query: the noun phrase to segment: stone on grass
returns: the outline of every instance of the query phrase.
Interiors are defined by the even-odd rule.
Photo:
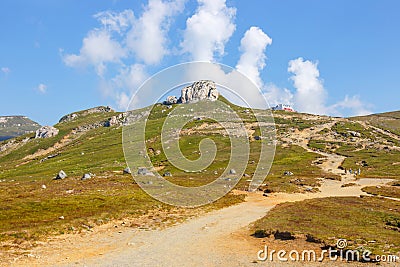
[[[92,178],[92,174],[90,173],[86,173],[82,176],[81,180],[87,180]]]
[[[128,167],[126,167],[123,171],[124,174],[131,174],[132,173],[130,168]]]
[[[66,178],[67,176],[67,174],[62,170],[61,169],[55,178],[55,180],[61,180]]]

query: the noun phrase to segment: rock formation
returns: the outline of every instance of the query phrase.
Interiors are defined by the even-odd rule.
[[[57,128],[50,126],[44,126],[42,127],[36,131],[35,136],[35,138],[49,138],[55,136],[59,133],[59,130]]]
[[[192,85],[184,87],[181,91],[181,95],[179,99],[174,96],[168,96],[164,104],[166,105],[170,105],[178,103],[185,103],[196,102],[202,100],[217,100],[219,96],[219,92],[216,88],[215,82],[208,80],[201,80],[193,83]]]
[[[200,80],[202,81],[194,82],[192,85],[185,87],[181,90],[181,94],[180,101],[181,103],[194,102],[201,100],[209,99],[210,100],[214,100],[218,99],[219,94],[216,88],[215,82],[208,80]]]

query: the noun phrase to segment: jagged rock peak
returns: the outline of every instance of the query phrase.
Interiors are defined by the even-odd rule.
[[[180,103],[184,103],[196,101],[207,99],[212,100],[217,100],[219,95],[219,94],[216,88],[215,82],[210,80],[202,80],[195,82],[191,85],[183,88],[181,91]]]
[[[179,99],[174,96],[168,96],[164,104],[166,105],[170,105],[178,103],[183,103],[196,102],[202,100],[217,100],[219,96],[219,92],[216,88],[215,82],[210,80],[201,80],[193,83],[192,85],[184,87],[181,91],[181,95]]]

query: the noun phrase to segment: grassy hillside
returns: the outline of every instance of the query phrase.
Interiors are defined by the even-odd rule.
[[[60,234],[68,232],[84,231],[93,226],[118,218],[136,218],[150,213],[155,210],[172,212],[172,208],[153,199],[141,190],[130,175],[124,175],[122,171],[126,166],[122,146],[122,125],[116,125],[105,128],[104,124],[113,116],[122,116],[120,113],[102,109],[102,112],[81,111],[54,126],[59,129],[59,135],[46,139],[34,139],[32,134],[27,134],[11,140],[0,142],[0,161],[0,240],[18,242],[40,238],[49,234]],[[301,146],[301,141],[310,139],[309,146],[314,149],[349,155],[344,164],[357,164],[366,158],[371,173],[384,177],[397,167],[391,163],[400,162],[398,151],[389,148],[390,154],[380,150],[381,146],[393,146],[397,141],[379,133],[371,133],[370,129],[346,120],[340,121],[329,117],[274,111],[277,133],[277,144],[274,162],[270,173],[266,178],[264,186],[275,192],[302,192],[318,190],[320,178],[333,176],[329,173],[324,173],[315,163],[321,156],[316,153],[309,152]],[[147,122],[146,135],[147,152],[153,164],[160,173],[169,172],[173,175],[167,179],[177,184],[187,186],[197,186],[208,183],[218,177],[226,167],[230,156],[230,140],[219,133],[223,130],[219,124],[206,118],[189,122],[184,128],[179,139],[183,155],[192,160],[198,158],[199,142],[205,138],[212,138],[218,149],[216,160],[207,169],[197,173],[188,173],[176,168],[167,161],[160,142],[159,130],[168,114],[180,105],[173,105],[170,109],[163,105],[157,103],[153,108]],[[250,134],[250,156],[244,176],[237,186],[238,189],[246,189],[255,170],[260,154],[261,144],[265,140],[257,140],[260,130],[255,123],[255,115],[244,108],[230,104],[226,99],[220,98],[235,110],[244,121]],[[243,195],[229,194],[217,202],[195,210],[194,213],[234,204],[243,201]],[[362,143],[374,140],[379,146],[359,149],[360,142],[354,142],[348,134],[349,129],[360,132]],[[318,127],[322,128],[317,134],[298,141],[296,135]],[[52,180],[61,169],[69,176],[63,180]],[[84,173],[92,173],[96,175],[88,180],[80,180]],[[265,111],[255,110],[257,116],[265,116]],[[134,114],[140,114],[145,110],[137,110]],[[175,220],[167,217],[161,221]],[[284,175],[289,170],[293,175]],[[377,156],[371,156],[368,149]]]
[[[392,112],[389,112],[364,116],[354,117],[350,119],[352,119],[364,121],[370,123],[370,124],[380,128],[397,134],[398,135],[400,135],[400,111],[396,111]]]

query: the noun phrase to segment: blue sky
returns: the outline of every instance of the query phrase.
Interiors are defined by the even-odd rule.
[[[320,1],[316,0],[253,1],[235,0],[164,1],[158,0],[147,1],[117,0],[112,1],[44,0],[5,0],[0,2],[0,90],[1,96],[0,115],[26,115],[42,124],[55,124],[63,114],[100,105],[110,105],[117,109],[122,109],[131,95],[143,80],[165,67],[192,60],[202,60],[222,63],[238,68],[258,84],[271,104],[285,102],[292,104],[300,111],[346,116],[375,112],[399,110],[400,39],[400,2],[395,0]]]

